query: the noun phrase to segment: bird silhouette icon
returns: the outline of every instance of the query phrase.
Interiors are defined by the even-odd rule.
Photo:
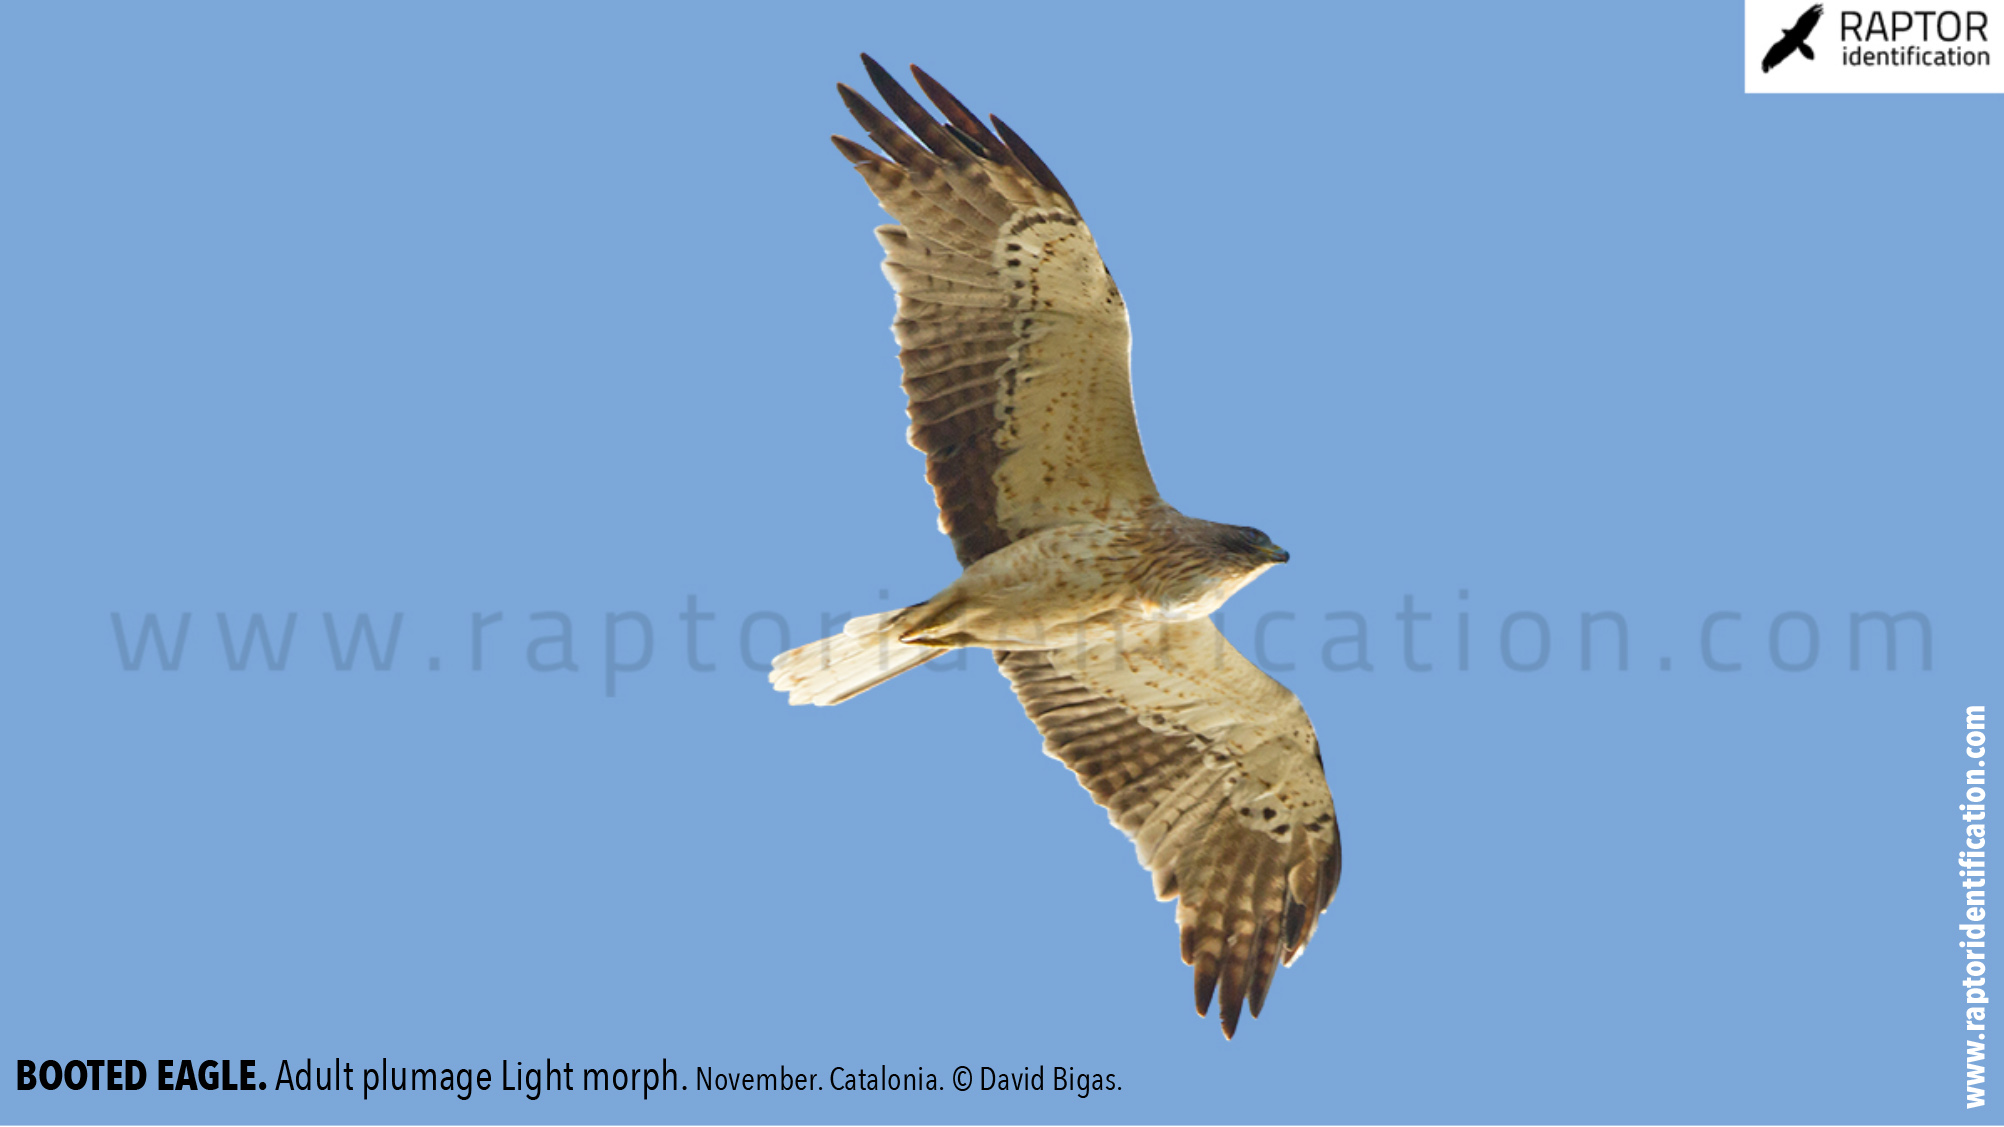
[[[1792,28],[1784,29],[1782,37],[1770,47],[1762,61],[1762,72],[1766,73],[1782,62],[1791,54],[1799,50],[1805,58],[1813,60],[1815,56],[1806,39],[1820,19],[1823,9],[1822,4],[1815,4],[1801,15]]]

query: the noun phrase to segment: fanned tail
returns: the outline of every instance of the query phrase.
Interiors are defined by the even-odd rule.
[[[788,693],[790,704],[836,705],[946,652],[941,647],[910,645],[898,641],[898,623],[907,611],[903,609],[849,619],[842,632],[776,656],[769,679],[776,690]]]

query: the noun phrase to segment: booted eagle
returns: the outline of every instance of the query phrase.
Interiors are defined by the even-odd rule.
[[[919,68],[912,75],[946,120],[939,121],[866,54],[863,65],[902,128],[846,84],[837,90],[879,152],[837,135],[833,140],[897,223],[876,228],[893,290],[911,444],[924,453],[940,516],[965,572],[933,598],[909,608],[850,620],[843,633],[777,656],[770,680],[796,704],[835,705],[955,647],[989,648],[1045,742],[1132,841],[1160,899],[1177,898],[1182,959],[1195,967],[1195,1008],[1205,1015],[1216,992],[1225,1036],[1235,1033],[1243,1002],[1258,1017],[1277,968],[1300,955],[1337,886],[1341,852],[1334,810],[1313,728],[1298,698],[1234,650],[1208,618],[1236,591],[1288,555],[1257,529],[1185,517],[1158,495],[1139,440],[1128,370],[1130,335],[1124,303],[1069,195],[1044,162],[999,118],[992,130]]]

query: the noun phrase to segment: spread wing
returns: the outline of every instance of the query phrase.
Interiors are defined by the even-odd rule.
[[[1820,19],[1823,9],[1822,4],[1816,4],[1807,10],[1798,20],[1789,34],[1789,38],[1799,42],[1806,39]]]
[[[1045,740],[1045,752],[1064,762],[1135,844],[1140,863],[1152,871],[1158,899],[1180,898],[1177,914],[1184,962],[1194,965],[1196,1009],[1206,1015],[1215,988],[1225,1035],[1234,1034],[1244,999],[1258,1017],[1278,965],[1292,963],[1308,942],[1337,885],[1342,857],[1333,804],[1312,726],[1298,699],[1233,649],[1208,619],[1150,628],[1146,636],[1046,651],[998,653],[996,658]]]
[[[886,253],[884,271],[898,294],[894,332],[901,349],[912,445],[924,452],[944,530],[964,566],[1035,530],[1082,519],[1115,516],[1157,496],[1136,428],[1128,366],[1130,331],[1124,303],[1070,197],[1042,161],[998,118],[993,132],[926,74],[913,67],[918,83],[947,119],[940,123],[867,55],[862,58],[880,95],[910,133],[846,85],[838,87],[849,109],[883,154],[841,137],[832,138],[898,224],[876,229]]]
[[[1766,73],[1790,55],[1795,50],[1795,41],[1790,37],[1785,37],[1769,48],[1762,62],[1762,72]]]

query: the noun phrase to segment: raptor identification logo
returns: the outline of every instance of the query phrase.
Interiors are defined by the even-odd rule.
[[[1953,7],[1923,8],[1831,0],[1827,3],[1809,3],[1804,0],[1745,0],[1745,93],[2004,93],[2004,2],[1956,0]]]

